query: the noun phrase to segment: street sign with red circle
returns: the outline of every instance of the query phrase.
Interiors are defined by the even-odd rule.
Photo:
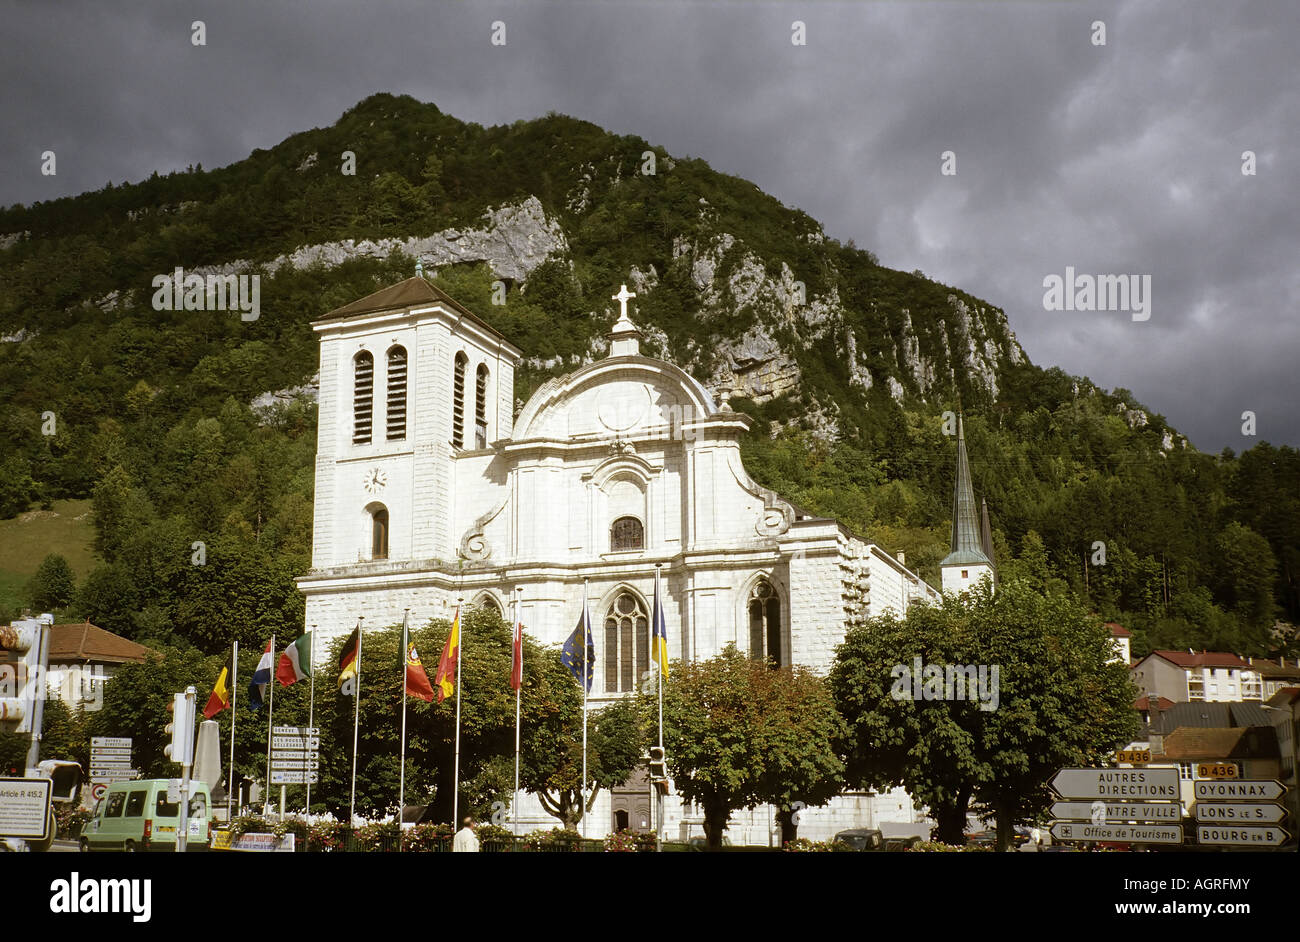
[[[94,783],[91,787],[90,793],[93,800],[98,801],[104,797],[108,789],[108,785],[103,783]]]

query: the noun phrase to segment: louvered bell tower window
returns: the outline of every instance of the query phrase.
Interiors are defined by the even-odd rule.
[[[367,351],[361,351],[354,359],[354,421],[353,444],[369,444],[372,440],[373,418],[374,364],[373,356]]]
[[[468,357],[462,352],[456,355],[454,366],[453,391],[453,415],[452,444],[458,448],[464,447],[464,422],[465,374],[468,363]]]
[[[407,351],[399,346],[391,349],[388,355],[386,426],[386,437],[388,441],[403,440],[406,436],[407,384]]]
[[[488,427],[486,411],[487,400],[488,370],[486,365],[480,364],[476,372],[476,409],[475,448],[486,448],[488,439]]]

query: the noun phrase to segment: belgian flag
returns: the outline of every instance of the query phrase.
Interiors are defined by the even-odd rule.
[[[340,695],[351,696],[356,695],[359,665],[357,664],[360,642],[360,625],[358,625],[347,639],[341,651],[339,659],[339,675],[338,682]]]
[[[205,719],[210,719],[231,706],[231,693],[228,685],[229,667],[223,666],[205,707],[204,712]]]

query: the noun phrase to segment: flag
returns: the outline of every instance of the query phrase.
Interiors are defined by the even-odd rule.
[[[585,688],[589,694],[594,674],[595,651],[590,629],[590,616],[587,602],[585,598],[578,623],[562,649],[562,661],[577,681],[583,684],[584,652],[583,648],[585,644]]]
[[[339,675],[338,682],[340,694],[346,696],[354,696],[356,691],[358,669],[356,663],[360,641],[360,628],[358,624],[345,643],[340,653],[339,660]]]
[[[287,686],[311,676],[311,657],[312,645],[311,632],[306,632],[287,647],[280,657],[277,665],[276,676],[282,686]]]
[[[438,688],[437,699],[439,703],[455,692],[455,684],[459,646],[460,625],[459,620],[460,612],[458,607],[456,611],[451,630],[441,656],[435,682]]]
[[[205,719],[210,719],[231,706],[231,693],[227,685],[229,670],[228,666],[223,666],[206,705],[204,712]]]
[[[253,710],[258,709],[265,701],[267,685],[270,683],[272,675],[272,645],[269,641],[253,675],[249,688],[250,705]]]
[[[522,623],[517,619],[514,628],[512,662],[512,670],[510,683],[511,689],[518,691],[522,685],[523,661],[522,634]]]
[[[656,573],[652,623],[653,629],[651,657],[658,662],[660,672],[662,677],[668,677],[668,645],[666,631],[666,624],[661,595],[659,574]]]
[[[405,691],[407,695],[418,697],[428,702],[432,702],[434,698],[434,692],[418,654],[415,644],[411,642],[408,646],[405,662]]]

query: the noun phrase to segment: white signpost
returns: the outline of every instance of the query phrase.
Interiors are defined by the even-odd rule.
[[[1158,823],[1165,822],[1178,823],[1181,819],[1181,805],[1176,802],[1105,802],[1098,800],[1093,802],[1083,801],[1064,801],[1052,803],[1052,816],[1057,819],[1091,821],[1100,816],[1108,823],[1120,823],[1129,821]]]
[[[1288,837],[1288,833],[1280,827],[1244,827],[1232,825],[1197,825],[1197,843],[1208,845],[1270,847],[1283,845]]]
[[[1277,824],[1285,818],[1286,811],[1282,806],[1275,804],[1253,804],[1198,802],[1194,808],[1194,815],[1198,821],[1238,824]]]
[[[1148,799],[1177,801],[1179,797],[1179,770],[1174,768],[1116,769],[1067,768],[1058,771],[1049,784],[1062,798],[1127,800]]]
[[[1183,837],[1182,828],[1178,825],[1105,824],[1099,825],[1080,822],[1054,822],[1049,830],[1054,839],[1066,841],[1086,840],[1091,841],[1117,841],[1139,843],[1181,844]]]
[[[290,785],[318,784],[319,763],[318,755],[320,730],[316,727],[291,727],[279,726],[273,728],[271,760],[271,784]]]
[[[1194,796],[1197,801],[1260,801],[1269,802],[1280,798],[1286,789],[1281,782],[1274,780],[1199,780],[1194,783]]]
[[[132,766],[132,739],[128,737],[92,737],[91,741],[89,777],[92,784],[110,784],[114,782],[135,779],[138,773]]]

